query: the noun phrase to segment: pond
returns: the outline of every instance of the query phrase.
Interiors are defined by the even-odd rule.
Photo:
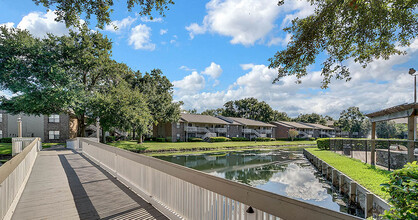
[[[249,185],[253,187],[289,197],[333,210],[357,215],[363,217],[360,210],[352,209],[347,208],[346,202],[347,200],[334,191],[329,183],[323,179],[321,175],[310,164],[304,157],[301,151],[269,150],[241,151],[221,153],[192,154],[186,155],[162,156],[155,156],[157,158],[208,173],[219,177]]]

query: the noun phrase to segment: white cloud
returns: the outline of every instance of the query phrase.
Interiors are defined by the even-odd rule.
[[[160,17],[156,18],[153,18],[152,20],[148,17],[142,17],[139,19],[143,22],[156,22],[161,23],[163,20],[164,19]]]
[[[196,71],[196,69],[190,68],[186,66],[182,65],[179,69],[181,69],[187,71]]]
[[[17,28],[22,29],[26,29],[32,34],[37,37],[45,37],[47,33],[51,33],[60,36],[65,35],[69,33],[69,29],[67,28],[63,22],[57,22],[54,20],[56,17],[54,11],[49,10],[46,14],[39,12],[32,12],[22,18],[22,19],[17,26]]]
[[[133,45],[135,50],[136,49],[149,50],[151,51],[155,49],[155,44],[151,42],[151,38],[150,40],[151,34],[151,28],[147,26],[144,24],[140,24],[135,27],[131,29],[131,33],[129,39],[129,45]]]
[[[129,16],[121,20],[118,20],[112,21],[110,25],[106,25],[105,28],[106,31],[110,31],[115,33],[119,33],[126,28],[129,28],[132,24],[134,22],[138,19],[137,18],[133,18]],[[116,26],[116,30],[115,28]]]
[[[163,35],[167,33],[168,31],[168,29],[160,29],[160,35]]]
[[[175,90],[175,94],[178,95],[182,96],[187,95],[191,93],[195,93],[199,91],[205,87],[205,78],[197,72],[193,71],[190,75],[185,76],[182,80],[174,81],[172,82],[174,86]]]
[[[212,0],[206,4],[207,14],[204,18],[202,24],[193,23],[186,27],[186,30],[189,31],[190,38],[193,39],[195,35],[211,32],[226,36],[232,37],[230,43],[235,44],[242,44],[247,46],[252,45],[257,42],[262,42],[268,33],[270,33],[276,26],[275,22],[281,12],[288,14],[284,22],[296,16],[303,17],[313,12],[313,7],[306,1],[285,1],[284,6],[277,6],[277,1],[267,0]]]
[[[4,26],[8,28],[10,28],[14,27],[14,23],[12,22],[6,22],[8,23],[4,23],[0,24],[0,26]]]
[[[205,68],[205,70],[201,72],[201,73],[209,76],[214,79],[218,78],[222,73],[223,71],[220,65],[213,62],[211,62],[211,65]]]
[[[365,69],[352,61],[347,63],[351,72],[352,80],[348,82],[333,79],[327,90],[320,89],[322,78],[320,71],[314,71],[309,73],[306,77],[302,78],[302,84],[295,84],[296,77],[292,76],[283,78],[276,84],[272,84],[273,79],[278,75],[276,69],[269,69],[266,65],[246,64],[241,65],[244,74],[239,77],[224,90],[213,92],[204,91],[202,92],[177,93],[174,99],[184,101],[184,108],[188,109],[195,108],[199,111],[212,108],[218,108],[228,101],[251,97],[254,97],[270,104],[274,109],[287,112],[290,116],[296,116],[301,113],[315,113],[337,117],[341,111],[351,106],[359,106],[361,111],[370,112],[408,102],[412,102],[413,96],[413,79],[408,73],[409,67],[400,67],[398,66],[411,60],[416,60],[418,56],[418,51],[411,47],[408,50],[409,54],[405,56],[394,56],[387,60],[378,60],[372,63]]]

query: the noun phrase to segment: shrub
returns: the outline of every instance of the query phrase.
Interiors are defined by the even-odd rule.
[[[315,141],[317,139],[312,137],[311,137],[310,136],[309,141]]]
[[[154,137],[146,137],[145,136],[144,141],[154,141],[157,139]]]
[[[226,137],[211,137],[209,140],[209,142],[223,142],[230,141],[230,139]]]
[[[230,137],[231,141],[249,141],[249,139],[244,137],[231,137],[231,139]]]
[[[172,137],[167,137],[166,140],[166,142],[172,142]]]
[[[158,142],[164,142],[167,140],[164,138],[155,138],[155,141]]]
[[[406,164],[403,169],[396,170],[391,173],[389,182],[385,184],[381,184],[383,187],[383,191],[389,192],[390,196],[389,201],[393,206],[390,211],[385,211],[383,218],[387,219],[418,219],[418,200],[417,202],[418,194],[418,168],[417,161]]]
[[[316,140],[318,149],[325,150],[329,150],[330,148],[330,139],[328,138],[320,138]]]
[[[1,138],[0,141],[0,143],[12,143],[12,138]]]
[[[260,142],[267,141],[274,141],[275,139],[274,138],[264,137],[259,137],[254,140],[258,141],[262,141]]]
[[[113,142],[117,139],[116,138],[115,136],[107,136],[105,138],[107,143],[108,142]]]
[[[201,138],[188,138],[188,142],[201,142],[204,140]]]

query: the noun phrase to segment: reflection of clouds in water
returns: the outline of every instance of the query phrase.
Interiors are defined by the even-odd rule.
[[[327,198],[327,194],[326,189],[322,188],[322,184],[318,181],[310,169],[301,167],[293,163],[290,163],[285,171],[277,173],[269,180],[273,182],[278,182],[287,185],[286,190],[287,195],[294,198],[299,198],[305,200],[311,200],[322,201]]]

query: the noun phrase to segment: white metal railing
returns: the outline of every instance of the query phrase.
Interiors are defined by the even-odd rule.
[[[204,127],[185,127],[185,131],[190,132],[206,133],[211,132],[211,131]]]
[[[216,137],[216,133],[213,133],[209,132],[207,133],[203,136],[202,137],[203,140],[207,138]]]
[[[263,134],[271,134],[272,132],[272,130],[268,130],[260,129],[261,130],[256,130],[258,133]]]
[[[78,138],[68,139],[66,142],[66,148],[71,149],[77,151],[81,150],[80,141],[80,137],[76,137]],[[85,138],[87,137],[83,138],[84,139],[90,140],[91,141],[98,142],[98,139],[96,138]]]
[[[40,138],[33,138],[32,142],[27,146],[21,152],[5,163],[0,167],[0,219],[10,219],[16,206],[19,199],[23,191],[32,169],[34,163],[41,145]]]
[[[215,131],[219,133],[227,133],[227,128],[216,128]]]
[[[16,156],[15,155],[22,152],[25,147],[26,147],[36,139],[35,137],[24,137],[20,138],[12,138],[12,156]]]
[[[247,134],[251,134],[252,133],[252,129],[243,129],[243,133]]]
[[[228,180],[175,164],[106,145],[82,139],[80,143],[82,144],[83,154],[90,158],[136,192],[171,219],[275,219],[279,218],[300,220],[313,219],[360,219],[346,214],[330,210],[280,195],[258,189],[239,183]],[[249,206],[253,208],[253,213],[249,210]]]
[[[197,132],[197,127],[186,127],[184,128],[186,132]]]

